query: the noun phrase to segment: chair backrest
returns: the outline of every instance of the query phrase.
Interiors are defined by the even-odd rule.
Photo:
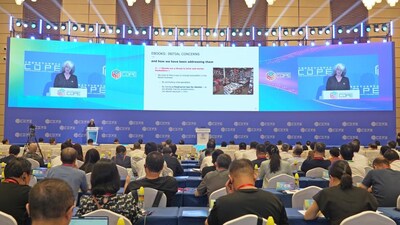
[[[40,163],[38,161],[31,158],[26,158],[31,164],[31,168],[32,170],[40,167]]]
[[[392,219],[388,217],[372,211],[365,211],[349,217],[343,220],[340,224],[341,225],[361,225],[359,224],[366,225],[374,225],[379,224],[392,225],[396,225],[396,224]]]
[[[153,188],[145,187],[144,190],[144,208],[146,209],[152,207],[154,201],[158,192],[159,191]],[[162,207],[162,208],[166,207],[167,199],[165,193],[163,193],[159,204],[158,207]]]
[[[76,160],[76,164],[79,169],[84,163],[84,162],[80,160]]]
[[[308,187],[303,189],[293,194],[292,199],[292,208],[301,209],[303,209],[304,201],[304,200],[308,199],[312,199],[315,194],[316,194],[323,189],[322,188],[315,186],[310,186]]]
[[[212,201],[218,199],[218,198],[227,194],[226,189],[226,187],[222,187],[224,188],[221,188],[211,193],[209,197],[209,203],[210,207],[212,205],[211,202]]]
[[[400,209],[400,194],[397,199],[397,201],[396,208],[399,209]]]
[[[271,178],[268,180],[268,184],[267,188],[276,188],[277,184],[277,182],[293,182],[294,184],[295,180],[294,177],[286,174],[282,174],[275,176]]]
[[[258,220],[258,216],[257,216],[253,214],[247,214],[229,221],[226,222],[222,225],[257,225]],[[261,223],[264,225],[268,222],[267,221],[265,218],[262,218],[263,222]]]
[[[34,175],[30,175],[30,179],[29,186],[32,187],[37,183],[37,179]]]
[[[10,215],[1,211],[0,212],[0,220],[2,225],[18,225],[15,219]]]
[[[100,209],[93,211],[82,216],[85,216],[83,217],[90,216],[105,216],[109,218],[109,225],[117,225],[118,219],[122,217],[125,223],[125,225],[132,225],[132,224],[129,219],[124,216],[121,215],[106,209]]]
[[[356,186],[363,181],[364,177],[358,175],[354,175],[353,177],[352,175],[353,185],[354,186]]]
[[[319,167],[311,169],[306,172],[306,177],[309,177],[322,178],[323,176],[324,171],[328,171],[326,169]]]
[[[86,178],[87,186],[90,191],[91,188],[91,172],[86,174]]]
[[[118,172],[121,178],[126,178],[128,174],[128,170],[126,168],[119,165],[116,165],[118,170]]]
[[[369,166],[365,166],[367,167],[364,167],[365,173],[365,175],[367,175],[369,171],[373,170],[373,168]]]

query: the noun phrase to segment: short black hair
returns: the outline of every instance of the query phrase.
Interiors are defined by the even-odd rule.
[[[234,140],[230,140],[229,143],[231,145],[235,145],[235,141]]]
[[[265,144],[258,144],[256,148],[256,152],[258,152],[267,153],[266,146]]]
[[[226,154],[222,154],[217,157],[216,164],[219,166],[217,167],[228,169],[232,161],[230,156]]]
[[[172,149],[169,147],[163,147],[162,152],[164,154],[171,154],[172,153]]]
[[[209,149],[208,147],[205,151],[205,156],[208,156],[212,154],[213,150],[214,149]]]
[[[32,220],[55,219],[59,218],[65,215],[69,208],[73,207],[75,199],[71,188],[69,184],[62,180],[58,179],[51,178],[47,178],[39,182],[30,190],[29,197],[29,214]]]
[[[352,149],[349,144],[344,144],[340,146],[340,154],[344,160],[352,160],[354,156],[354,154],[352,150]]]
[[[92,139],[88,139],[87,142],[89,144],[94,143],[94,140]]]
[[[290,145],[286,143],[284,143],[283,145],[282,143],[281,150],[286,152],[289,151],[290,147]]]
[[[2,140],[2,144],[6,144],[8,142],[8,138],[7,140],[6,138]]]
[[[278,140],[277,143],[277,145],[282,145],[283,141],[282,143],[282,140]]]
[[[399,156],[397,152],[395,150],[389,149],[391,150],[387,150],[384,154],[384,158],[385,158],[391,162],[395,160],[399,160]]]
[[[340,153],[340,152],[339,148],[335,147],[333,147],[329,150],[330,154],[331,155],[335,157],[339,157]]]
[[[222,141],[221,143],[221,147],[226,147],[227,146],[227,142],[226,141]]]
[[[52,136],[49,140],[49,142],[50,144],[55,142],[57,140],[53,137]]]
[[[390,163],[386,158],[378,157],[374,159],[372,163],[373,166],[380,165],[384,164],[389,166],[390,164]]]
[[[164,164],[164,160],[162,154],[156,151],[152,151],[154,152],[149,153],[146,158],[145,163],[146,163],[146,167],[152,172],[160,172],[163,168]]]
[[[173,143],[172,142],[169,146],[171,149],[173,155],[175,155],[177,150],[177,145]]]
[[[239,145],[239,150],[246,149],[247,147],[246,143],[244,142],[240,142]]]
[[[159,150],[158,149],[157,144],[154,142],[148,142],[147,144],[146,142],[145,149],[145,154],[147,155],[152,152],[155,151]]]
[[[215,149],[216,145],[215,141],[213,141],[209,140],[207,143],[207,149]]]
[[[69,147],[73,147],[72,143],[68,141],[67,141],[61,144],[61,150],[62,150]]]
[[[396,141],[390,141],[386,144],[393,149],[395,149],[397,145]]]
[[[20,157],[18,157],[13,159],[8,163],[7,164],[4,169],[4,174],[5,178],[9,178],[14,177],[18,178],[21,177],[24,172],[28,174],[29,176],[31,173],[31,164],[27,159]]]
[[[11,145],[9,148],[9,154],[16,155],[18,155],[20,152],[20,147],[16,145]]]
[[[353,141],[349,143],[349,146],[353,152],[359,152],[360,148],[360,144],[359,141],[357,141],[353,140]]]
[[[299,155],[298,156],[302,154],[303,152],[303,147],[300,145],[296,145],[293,150],[293,154],[295,155]]]
[[[117,154],[121,154],[126,152],[126,147],[122,145],[118,145],[116,148],[116,152]]]
[[[383,156],[384,155],[386,151],[387,151],[392,149],[388,146],[382,146],[380,149],[380,154]]]
[[[324,143],[320,142],[316,142],[314,148],[314,150],[320,153],[325,153],[325,151],[326,145]]]
[[[172,144],[172,139],[168,139],[164,142],[168,145]]]
[[[141,149],[141,144],[139,142],[135,142],[133,145],[133,149]]]
[[[145,143],[144,142],[144,140],[142,139],[138,139],[138,141],[137,142],[141,144]]]
[[[38,141],[39,142],[44,142],[44,139],[43,138],[39,138]]]
[[[69,164],[73,164],[77,158],[77,152],[74,148],[70,147],[67,147],[61,151],[61,159],[62,163]]]
[[[217,149],[213,151],[211,155],[212,159],[212,160],[213,165],[216,161],[219,155],[224,154],[224,152],[222,150],[218,149]]]
[[[250,147],[251,149],[255,149],[257,147],[258,143],[259,142],[253,141],[251,142],[250,143]]]
[[[116,194],[120,188],[120,176],[116,164],[112,160],[108,159],[101,159],[95,163],[92,172],[91,177],[92,195],[103,195],[107,193]]]

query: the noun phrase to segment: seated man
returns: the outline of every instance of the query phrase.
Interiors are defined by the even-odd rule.
[[[281,147],[281,149],[280,156],[282,160],[287,160],[293,158],[292,154],[289,153],[290,147],[291,146],[287,143],[283,143]]]
[[[0,158],[0,163],[1,163],[5,162],[4,163],[8,164],[11,160],[16,158],[20,152],[20,147],[16,145],[11,145],[9,148],[9,155],[1,159]]]
[[[45,179],[34,186],[31,191],[29,195],[29,203],[25,206],[31,218],[32,225],[69,225],[73,214],[73,210],[75,206],[73,193],[70,186],[64,181],[57,179]]]
[[[264,144],[258,144],[256,148],[256,151],[257,159],[253,160],[252,163],[254,166],[257,165],[259,169],[260,167],[262,162],[266,160],[267,160],[267,156],[266,145]]]
[[[201,164],[200,165],[200,169],[202,172],[203,168],[208,167],[213,165],[212,160],[212,154],[214,150],[215,149],[206,149],[204,153],[205,157],[203,159]]]
[[[164,147],[162,151],[163,155],[163,157],[166,163],[168,168],[170,168],[173,172],[173,176],[178,176],[182,175],[184,171],[180,163],[177,158],[172,156],[172,149],[169,147]]]
[[[398,153],[394,150],[390,149],[391,150],[387,150],[384,154],[384,158],[388,160],[390,164],[390,168],[397,171],[400,171],[400,162]]]
[[[250,142],[250,147],[249,149],[244,151],[242,155],[243,158],[248,159],[251,161],[255,160],[257,159],[256,150],[257,152],[256,148],[258,144],[259,143],[255,141],[251,141],[253,142]]]
[[[221,150],[219,149],[215,149],[217,150],[214,150],[211,156],[212,157],[212,161],[213,165],[211,166],[204,167],[202,171],[201,169],[202,177],[203,178],[204,178],[206,174],[212,171],[215,171],[216,169],[215,163],[219,155],[224,154],[225,153]]]
[[[349,145],[354,154],[353,161],[358,165],[361,167],[365,167],[369,165],[368,162],[368,158],[365,156],[359,153],[360,149],[360,143],[358,139],[354,139],[353,141],[349,143]]]
[[[373,162],[374,170],[370,171],[366,176],[362,182],[361,187],[367,189],[369,189],[376,198],[380,207],[396,207],[397,198],[400,194],[400,171],[391,170],[389,162],[387,159],[377,157]]]
[[[305,158],[302,158],[301,155],[303,152],[303,146],[299,145],[295,145],[292,153],[292,158],[288,158],[287,161],[288,162],[291,164],[302,164],[304,162]],[[282,147],[283,149],[283,146]]]
[[[352,150],[350,146],[346,144],[340,146],[340,154],[342,159],[347,161],[352,171],[352,176],[359,175],[357,176],[365,177],[365,170],[363,166],[361,166],[354,161],[354,155]]]
[[[160,174],[163,169],[164,165],[164,160],[162,154],[156,151],[153,151],[148,154],[145,160],[145,166],[144,164],[145,172],[145,177],[141,179],[130,182],[127,187],[125,191],[126,194],[133,190],[137,190],[141,187],[148,187],[156,189],[165,193],[167,198],[167,206],[170,206],[175,195],[178,189],[178,184],[175,178],[170,176],[160,177]]]
[[[238,160],[234,160],[229,167],[229,179],[226,184],[228,194],[217,199],[205,223],[207,225],[221,225],[228,221],[247,214],[254,214],[267,219],[271,215],[274,219],[275,224],[284,225],[288,225],[288,220],[285,209],[281,201],[276,196],[269,192],[258,189],[254,186],[255,182],[255,176],[252,162],[246,159],[242,159]]]
[[[131,158],[125,154],[127,153],[125,146],[122,145],[118,145],[116,148],[116,155],[112,157],[113,158],[110,160],[114,161],[117,165],[127,168],[131,168]]]
[[[201,196],[207,194],[209,198],[211,193],[225,186],[225,184],[229,177],[228,176],[229,174],[228,169],[231,162],[231,159],[229,155],[225,154],[222,154],[218,156],[218,157],[215,164],[216,168],[216,170],[208,173],[201,182],[197,188],[196,193],[195,191],[195,196]]]
[[[44,162],[43,157],[36,153],[38,148],[38,147],[36,143],[31,142],[31,143],[28,144],[27,152],[25,153],[24,157],[33,159],[39,162],[40,166],[40,167],[44,167]]]
[[[325,144],[321,142],[318,142],[314,144],[313,157],[310,159],[305,160],[302,164],[301,169],[302,171],[306,173],[308,170],[319,167],[326,169],[328,169],[330,165],[331,165],[330,160],[325,160],[324,157],[326,145]]]
[[[29,224],[28,221],[29,221],[25,206],[28,202],[28,198],[31,187],[28,185],[30,181],[31,167],[31,163],[27,159],[23,158],[15,158],[8,163],[4,169],[5,181],[0,183],[0,211],[4,212],[11,215],[17,221],[18,225],[22,225]]]
[[[61,151],[61,157],[62,165],[53,167],[48,171],[47,176],[49,178],[56,178],[61,179],[67,182],[70,186],[74,194],[75,200],[77,200],[79,188],[83,193],[87,192],[88,187],[87,186],[86,176],[84,171],[80,170],[76,167],[76,162],[77,154],[76,150],[70,147],[67,147]]]
[[[235,151],[234,154],[234,160],[241,159],[243,158],[243,154],[246,150],[247,146],[245,142],[241,142],[240,144],[239,142],[239,150]]]

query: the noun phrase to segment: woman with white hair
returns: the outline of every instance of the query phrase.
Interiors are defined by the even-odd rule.
[[[345,76],[346,74],[346,69],[344,65],[340,63],[334,66],[334,72],[332,76],[328,78],[326,86],[326,90],[350,90],[350,84],[349,79]]]
[[[70,61],[65,61],[63,65],[61,73],[58,74],[55,78],[54,83],[54,87],[71,88],[78,88],[78,82],[77,77],[78,76],[74,75],[75,68],[74,64]]]

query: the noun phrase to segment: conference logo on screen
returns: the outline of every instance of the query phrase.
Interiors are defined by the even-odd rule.
[[[316,121],[318,122],[314,122],[314,126],[317,127],[331,126],[330,125],[330,123],[328,122],[320,121]]]
[[[116,125],[117,123],[117,121],[111,120],[102,120],[101,123],[103,125]]]
[[[148,132],[149,131],[157,131],[157,127],[142,127],[142,131]]]
[[[317,140],[329,140],[330,138],[330,136],[326,135],[314,135],[314,139]]]
[[[185,139],[188,138],[189,139],[196,138],[196,135],[192,134],[183,134],[182,133],[181,138]]]
[[[115,129],[117,131],[130,131],[131,128],[130,127],[126,127],[116,126]]]
[[[168,134],[155,134],[155,138],[160,139],[165,139],[170,138],[170,135]]]
[[[348,140],[359,139],[359,136],[355,135],[343,135],[342,138],[344,140]]]
[[[303,139],[302,135],[287,135],[287,139],[292,140],[299,140]]]
[[[101,136],[103,138],[117,138],[117,134],[113,133],[102,133]]]
[[[280,72],[268,71],[266,74],[266,80],[269,81],[274,81],[278,78],[290,78],[292,77],[290,72]]]
[[[371,138],[373,140],[389,140],[389,138],[390,137],[386,136],[372,135]]]
[[[46,132],[45,135],[46,138],[55,137],[61,137],[61,133],[52,133]]]
[[[247,122],[234,122],[234,124],[232,125],[237,126],[249,126],[249,123]]]
[[[80,124],[88,124],[89,122],[89,120],[80,120],[76,119],[72,122],[77,125]]]
[[[302,133],[309,133],[316,132],[316,128],[301,128],[300,131]]]
[[[388,122],[371,122],[371,126],[374,127],[388,127],[389,123],[388,125]]]
[[[236,128],[226,127],[221,127],[220,131],[221,129],[221,132],[236,132]]]
[[[249,135],[234,135],[234,139],[248,139],[249,137]]]
[[[111,77],[116,80],[118,80],[123,77],[127,77],[136,78],[137,76],[137,72],[135,71],[121,71],[117,69],[115,69],[111,71]]]
[[[247,127],[247,131],[248,133],[255,132],[262,132],[262,128],[253,128],[249,127],[248,129]]]
[[[356,129],[357,133],[369,133],[373,132],[373,129],[371,128],[358,128]]]
[[[223,126],[223,122],[210,121],[206,124],[208,124],[208,126]]]
[[[167,129],[171,132],[182,132],[184,129],[181,127],[170,127]]]
[[[62,125],[58,127],[60,128],[59,129],[63,131],[64,130],[74,130],[77,128],[74,126],[68,126]]]
[[[170,124],[170,122],[168,121],[155,121],[155,125],[158,126],[169,126]]]
[[[303,123],[301,122],[287,122],[287,126],[289,127],[302,126],[303,126]]]
[[[342,128],[329,128],[328,131],[330,133],[340,133],[344,132],[344,129]]]
[[[342,126],[345,127],[350,127],[359,126],[358,123],[359,122],[342,122]]]
[[[144,121],[129,121],[128,124],[132,126],[133,125],[144,125]]]
[[[272,130],[276,133],[283,132],[289,132],[289,129],[287,128],[275,128]]]
[[[276,75],[275,72],[271,71],[268,71],[266,74],[266,79],[269,81],[274,81],[276,79]]]
[[[276,126],[276,123],[274,122],[260,122],[260,126],[262,127],[267,126],[265,127]]]
[[[127,136],[130,138],[142,138],[145,136],[142,134],[133,134],[131,133]]]
[[[210,138],[218,139],[222,139],[223,137],[223,135],[210,135]]]
[[[25,133],[17,132],[13,135],[18,138],[23,137],[21,138],[28,137],[29,137],[29,133]]]
[[[275,139],[277,137],[274,135],[260,135],[260,139],[265,140]]]
[[[45,124],[59,124],[63,121],[60,120],[52,119],[45,119]]]
[[[18,124],[28,124],[32,123],[32,119],[23,119],[17,118],[16,120],[15,118],[15,123]]]
[[[198,124],[194,121],[183,121],[181,122],[182,126],[195,126]]]
[[[111,70],[111,75],[113,79],[117,80],[121,78],[121,71],[117,70],[113,70],[112,72]]]
[[[74,133],[73,136],[75,138],[79,138],[86,137],[86,134],[84,133]]]

